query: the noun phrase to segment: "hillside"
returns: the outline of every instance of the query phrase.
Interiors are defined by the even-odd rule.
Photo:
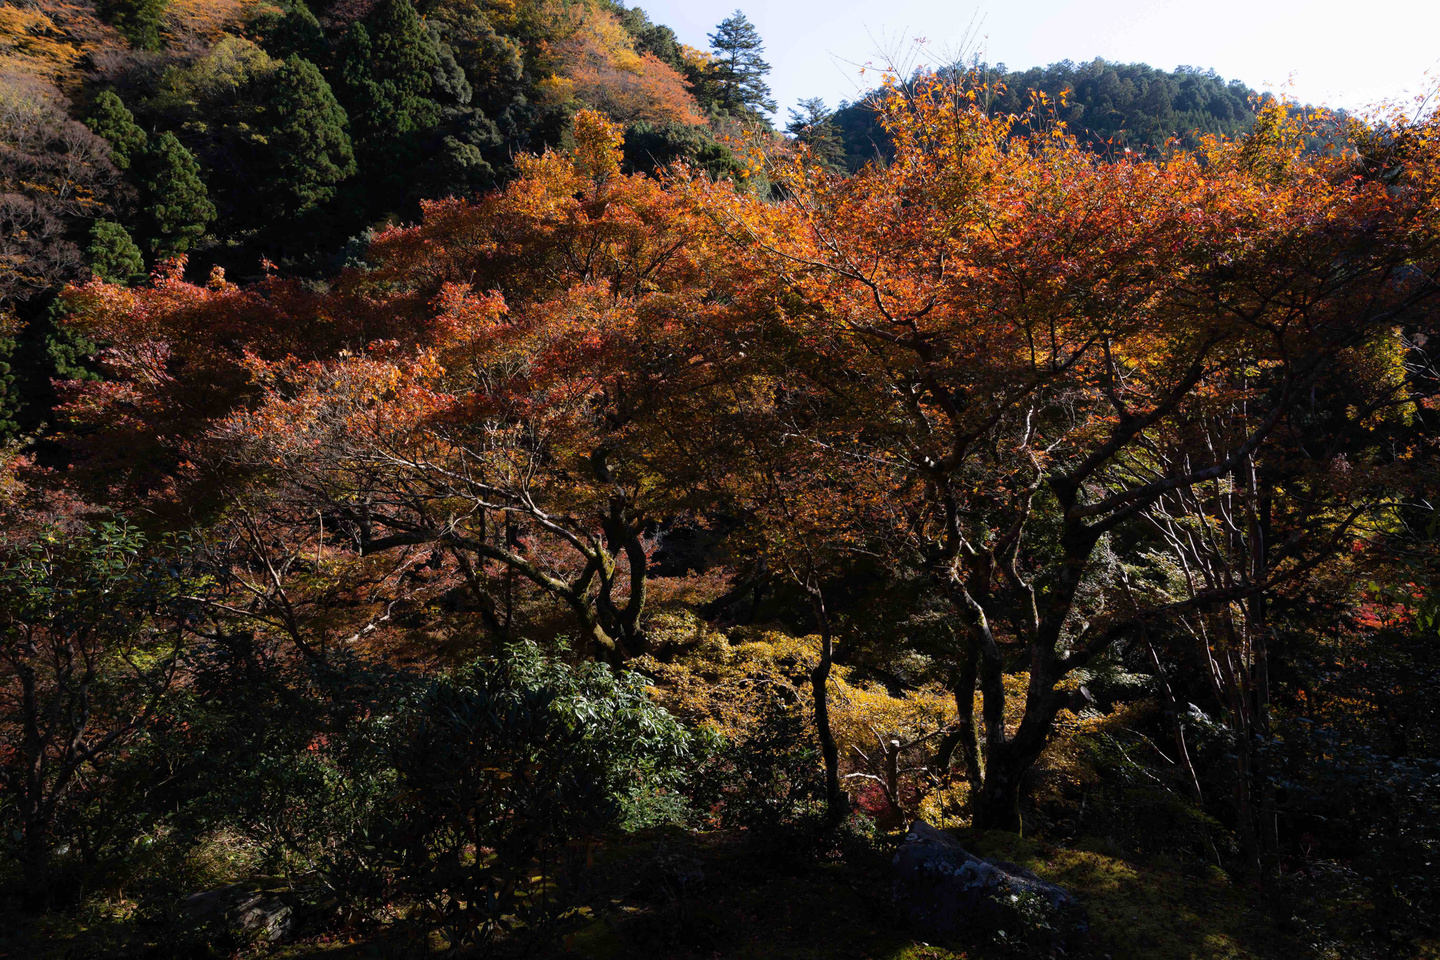
[[[859,103],[774,103],[764,36],[737,10],[695,50],[640,10],[603,0],[11,0],[0,7],[0,957],[605,957],[905,960],[1394,960],[1440,956],[1440,508],[1440,107],[1426,99],[1365,121],[1261,95],[1212,72],[1093,61],[1014,72],[998,64],[885,75]]]

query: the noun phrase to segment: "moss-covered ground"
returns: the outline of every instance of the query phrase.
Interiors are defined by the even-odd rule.
[[[896,924],[889,902],[888,849],[899,836],[885,837],[874,851],[827,863],[768,849],[742,835],[671,830],[625,838],[600,846],[584,892],[590,919],[533,956],[595,960],[987,960],[998,956],[991,947],[922,944]],[[1274,960],[1337,956],[1310,942],[1294,927],[1289,906],[1215,868],[1138,858],[1087,840],[1065,844],[992,833],[960,837],[975,852],[1012,861],[1072,890],[1085,904],[1091,932],[1069,955],[1124,960]],[[135,902],[118,898],[33,921],[8,908],[0,918],[0,956],[3,960],[117,957],[154,958],[183,955],[152,924],[141,923]],[[219,950],[209,955],[370,960],[416,955],[415,945],[358,929],[311,935],[285,946]],[[1417,957],[1440,956],[1423,944]]]

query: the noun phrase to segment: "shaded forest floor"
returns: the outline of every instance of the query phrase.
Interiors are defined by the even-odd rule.
[[[984,960],[1025,954],[994,947],[945,947],[918,942],[896,924],[889,900],[888,854],[900,836],[882,837],[875,850],[837,862],[817,862],[766,849],[740,834],[669,829],[648,832],[600,845],[586,874],[586,902],[591,920],[530,957],[596,960],[642,957],[661,960]],[[1366,954],[1319,941],[1303,914],[1347,910],[1362,918],[1365,905],[1264,894],[1214,868],[1129,856],[1083,841],[1069,847],[999,834],[959,835],[974,852],[1011,860],[1071,889],[1085,904],[1091,928],[1089,938],[1069,956],[1147,960],[1295,960],[1300,957],[1403,956],[1381,946]],[[294,960],[323,957],[335,960],[382,960],[418,955],[417,945],[356,930],[304,935],[285,946],[197,949],[176,940],[165,919],[120,899],[38,919],[24,918],[9,905],[0,916],[0,957],[5,960],[98,957],[264,956]],[[1440,957],[1435,945],[1410,944],[1404,956]]]

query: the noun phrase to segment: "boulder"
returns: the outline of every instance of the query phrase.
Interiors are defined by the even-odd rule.
[[[996,938],[1061,941],[1085,930],[1077,901],[1068,891],[1013,863],[975,856],[964,849],[956,839],[922,821],[914,822],[894,858],[894,900],[904,920],[916,933],[933,940],[989,941]]]
[[[182,905],[185,914],[197,925],[211,928],[222,927],[240,940],[278,943],[290,935],[294,924],[294,909],[283,889],[256,882],[243,882],[193,894],[185,898]]]

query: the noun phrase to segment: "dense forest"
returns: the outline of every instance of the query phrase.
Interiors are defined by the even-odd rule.
[[[1018,71],[978,62],[884,77],[857,102],[776,104],[762,36],[738,10],[694,49],[640,10],[605,0],[7,0],[0,8],[0,957],[482,956],[723,958],[1407,958],[1440,956],[1440,513],[1439,509],[1440,112],[1425,105],[1359,118],[1262,95],[1209,71],[1091,61]]]

